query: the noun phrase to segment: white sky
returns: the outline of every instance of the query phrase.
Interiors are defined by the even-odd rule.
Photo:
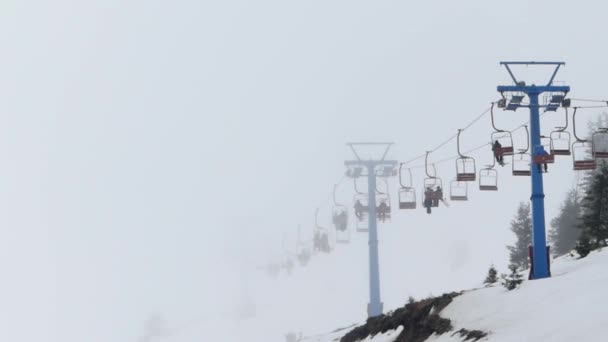
[[[188,317],[212,311],[231,297],[240,271],[282,252],[281,242],[293,236],[298,223],[310,230],[315,208],[321,205],[327,219],[332,186],[344,173],[343,159],[352,157],[344,144],[349,141],[375,140],[396,142],[390,157],[404,161],[438,144],[487,108],[497,98],[496,85],[510,81],[499,60],[564,60],[567,64],[557,78],[572,87],[573,97],[606,98],[606,48],[601,36],[607,5],[597,1],[464,1],[170,1],[5,1],[0,4],[0,160],[6,161],[0,171],[2,226],[0,230],[0,341],[135,341],[148,314],[158,310]],[[518,202],[529,199],[529,182],[501,173],[499,194],[482,194],[473,189],[471,202],[438,209],[433,215],[396,213],[393,229],[409,229],[412,255],[433,253],[428,246],[415,243],[418,232],[453,226],[443,237],[448,255],[451,247],[476,257],[461,261],[472,275],[492,262],[504,266],[511,236],[507,226]],[[573,182],[570,160],[562,157],[546,179],[547,223],[555,214],[564,194]],[[462,135],[464,150],[489,140],[490,128],[488,116]],[[525,111],[499,113],[500,126],[512,127],[527,120]],[[452,163],[437,166],[445,183],[454,176]],[[561,114],[544,117],[543,127],[560,126]],[[452,143],[436,153],[436,160],[456,153]],[[353,195],[346,182],[339,188],[343,199]],[[414,172],[417,185],[422,181],[420,170]],[[390,190],[396,199],[396,182]]]

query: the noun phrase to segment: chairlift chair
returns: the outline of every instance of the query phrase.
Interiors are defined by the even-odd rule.
[[[353,177],[353,182],[355,193],[353,200],[355,213],[359,221],[363,221],[366,215],[369,211],[369,198],[367,193],[362,192],[358,190],[357,185],[357,179]]]
[[[459,129],[457,139],[457,149],[459,156],[456,160],[456,181],[476,181],[476,174],[475,161],[473,158],[463,155],[460,150],[460,140],[459,140],[462,130],[463,129]]]
[[[495,131],[491,135],[491,141],[493,146],[497,140],[501,146],[500,148],[496,149],[495,153],[499,154],[504,156],[513,155],[514,151],[512,135],[511,132],[500,129],[496,127],[494,119],[494,113],[493,111],[494,103],[492,103],[491,108],[491,120],[492,126]]]
[[[533,159],[534,163],[538,165],[543,164],[547,164],[554,163],[555,161],[554,155],[549,152],[546,153],[548,154],[544,155],[534,155]],[[550,150],[550,138],[546,136],[541,136],[540,141],[541,139],[541,144],[542,148],[546,151]]]
[[[587,141],[575,141],[572,145],[573,169],[577,171],[582,170],[595,170],[597,166],[596,158],[593,158],[592,149],[593,147],[591,142]]]
[[[424,183],[424,191],[422,199],[423,207],[425,199],[433,200],[431,207],[438,207],[438,201],[443,200],[443,188],[441,179],[437,177],[432,177],[428,178],[425,178]]]
[[[336,193],[337,183],[333,190],[333,198],[334,206],[332,210],[332,222],[336,231],[336,238],[338,241],[338,232],[345,233],[348,229],[348,209],[343,205],[337,202],[336,197]]]
[[[513,141],[511,133],[506,131],[501,132],[493,132],[491,135],[491,140],[493,145],[497,141],[500,143],[501,147],[497,148],[496,151],[497,154],[501,154],[504,156],[513,155],[514,153]]]
[[[416,209],[417,200],[416,197],[416,193],[412,183],[412,176],[411,169],[408,169],[409,175],[409,182],[406,186],[402,180],[402,168],[403,164],[401,163],[399,167],[399,177],[400,189],[398,195],[399,205],[399,209]]]
[[[570,147],[570,143],[571,137],[569,132],[565,131],[554,131],[550,133],[550,153],[554,155],[562,155],[567,156],[571,155]]]
[[[578,137],[576,131],[576,120],[575,120],[578,108],[574,106],[573,119],[573,134],[576,140],[572,145],[573,169],[578,171],[581,170],[592,170],[596,169],[597,165],[596,160],[594,156],[593,135],[591,141]]]
[[[390,197],[388,189],[388,183],[385,179],[387,190],[386,192],[382,192],[376,187],[376,201],[377,205],[376,210],[376,216],[379,221],[383,222],[386,220],[390,220],[391,214],[391,210]]]
[[[441,179],[436,176],[436,170],[433,164],[433,174],[431,175],[428,168],[428,156],[431,151],[427,151],[425,158],[425,172],[427,176],[424,180],[424,186],[422,196],[422,203],[424,208],[426,208],[427,214],[431,214],[431,208],[438,207],[439,201],[443,201],[443,188]]]
[[[468,195],[467,182],[455,180],[453,180],[450,184],[450,200],[453,201],[467,201],[468,199]]]
[[[565,111],[566,121],[564,126],[556,128],[556,130],[552,131],[549,136],[550,142],[550,153],[554,155],[563,155],[567,156],[571,155],[570,147],[571,143],[571,138],[570,133],[566,131],[568,124],[568,109],[564,107]]]
[[[608,158],[608,128],[602,128],[592,134],[593,157],[596,159],[601,158]]]
[[[531,160],[530,155],[524,150],[513,156],[512,165],[512,176],[531,176]]]
[[[335,232],[335,237],[336,243],[345,244],[350,242],[350,231],[348,228],[348,211],[346,207],[342,206],[337,206],[333,208],[332,216],[332,220],[334,224]]]
[[[497,183],[498,173],[493,167],[489,167],[480,170],[479,179],[479,190],[484,191],[498,191]]]
[[[528,151],[530,147],[530,139],[528,127],[525,124],[524,126],[526,133],[526,149],[520,149],[518,154],[513,155],[512,164],[512,172],[513,176],[531,176],[531,171],[532,161]]]
[[[369,229],[367,220],[363,220],[365,221],[358,221],[356,224],[356,232],[360,233],[364,233],[369,232]]]

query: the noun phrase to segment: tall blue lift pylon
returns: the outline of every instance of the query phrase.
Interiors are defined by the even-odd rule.
[[[496,88],[504,97],[504,93],[517,93],[507,105],[503,100],[506,110],[515,110],[520,107],[528,107],[530,111],[530,120],[531,160],[534,164],[536,150],[541,146],[540,121],[540,107],[544,106],[546,110],[555,110],[550,106],[554,103],[552,99],[548,105],[539,105],[539,95],[546,92],[553,93],[553,97],[563,99],[570,90],[570,86],[557,86],[552,84],[560,67],[566,64],[563,62],[500,62],[500,65],[504,65],[515,85],[500,86]],[[548,256],[546,244],[543,181],[542,174],[537,166],[532,165],[531,170],[531,195],[533,230],[532,234],[533,242],[532,265],[531,279],[538,279],[550,277]],[[523,81],[518,81],[509,67],[515,65],[537,65],[554,66],[553,74],[547,84],[538,86],[534,84],[528,85]],[[521,94],[527,95],[529,99],[529,105],[522,104],[523,97]],[[554,93],[561,93],[559,96]]]
[[[345,161],[345,165],[351,172],[347,171],[347,175],[356,177],[362,175],[362,169],[367,170],[368,186],[368,204],[369,210],[368,214],[369,226],[368,234],[369,248],[369,281],[370,301],[367,308],[368,317],[373,317],[381,315],[383,311],[383,305],[381,301],[380,292],[378,245],[377,220],[376,207],[376,177],[387,177],[394,176],[398,162],[394,160],[385,160],[387,153],[393,143],[348,143],[357,160],[351,160]],[[382,155],[379,159],[370,159],[366,160],[362,159],[355,148],[363,146],[372,147],[376,146],[385,148]]]

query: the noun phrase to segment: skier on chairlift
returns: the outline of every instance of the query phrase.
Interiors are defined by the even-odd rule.
[[[316,252],[317,251],[321,249],[321,236],[319,230],[315,230],[313,240],[313,248]]]
[[[535,155],[544,157],[550,154],[545,150],[543,145],[537,145],[535,148]],[[548,165],[545,161],[544,164],[544,171],[545,173],[548,172]],[[542,173],[541,163],[538,163],[537,165],[539,173]]]
[[[384,222],[385,220],[389,209],[387,204],[386,201],[381,201],[381,202],[378,207],[378,216],[381,221]]]
[[[435,195],[433,199],[433,206],[438,206],[439,200],[443,198],[443,194],[441,186],[437,185],[436,190],[434,192]]]
[[[360,201],[361,200],[356,200],[354,207],[355,211],[355,216],[356,214],[357,218],[361,219],[363,214],[363,206]]]
[[[430,197],[430,196],[433,192],[432,188],[431,187],[427,187],[425,191],[424,207],[427,209],[427,214],[431,214],[431,208],[433,204],[433,200]]]
[[[496,159],[496,161],[500,164],[498,165],[504,166],[504,158],[502,150],[502,146],[498,140],[495,140],[495,141],[492,147],[492,150]]]

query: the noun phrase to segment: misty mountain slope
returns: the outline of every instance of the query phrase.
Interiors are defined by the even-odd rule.
[[[462,329],[483,331],[490,334],[482,340],[501,341],[570,341],[574,340],[589,341],[606,341],[608,332],[604,329],[608,323],[608,295],[605,290],[608,285],[608,251],[597,251],[583,259],[577,260],[569,256],[562,257],[555,259],[552,265],[552,278],[525,282],[517,289],[510,291],[499,285],[468,291],[454,298],[453,302],[440,312],[440,316],[451,320],[453,328],[452,332],[432,336],[426,341],[437,342],[454,342],[464,340],[455,331]],[[329,342],[340,338],[346,332],[342,332],[311,338],[305,341]],[[395,341],[388,336],[399,336],[398,330],[393,332],[366,338],[365,341]]]
[[[305,336],[314,336],[362,322],[366,319],[366,306],[369,300],[368,259],[368,247],[367,234],[352,232],[350,244],[335,245],[331,254],[316,253],[306,267],[297,265],[290,276],[283,271],[277,278],[270,277],[263,271],[250,271],[246,277],[232,277],[231,282],[224,285],[226,289],[244,287],[255,306],[255,313],[250,317],[238,317],[239,298],[243,295],[237,292],[223,301],[224,305],[200,307],[204,317],[181,317],[179,312],[162,312],[166,318],[170,327],[185,327],[173,330],[170,336],[158,337],[150,340],[156,342],[188,342],[196,340],[214,338],[219,341],[271,341],[283,342],[288,332],[301,333]],[[501,269],[502,260],[488,259],[489,249],[504,250],[504,242],[494,238],[498,234],[509,236],[507,220],[502,229],[486,229],[495,218],[482,216],[476,225],[454,227],[452,223],[457,212],[442,208],[428,215],[422,209],[396,215],[390,223],[381,224],[379,228],[379,244],[382,300],[386,311],[397,309],[407,302],[409,295],[418,299],[449,292],[455,289],[479,287],[489,264],[493,262]],[[474,215],[475,208],[454,204],[451,208],[459,208],[459,214]],[[482,245],[470,240],[468,236],[475,236],[488,242]],[[243,282],[242,286],[235,286],[233,282]],[[216,281],[210,273],[208,281]],[[424,223],[414,225],[414,220]],[[189,324],[190,319],[196,323]]]

